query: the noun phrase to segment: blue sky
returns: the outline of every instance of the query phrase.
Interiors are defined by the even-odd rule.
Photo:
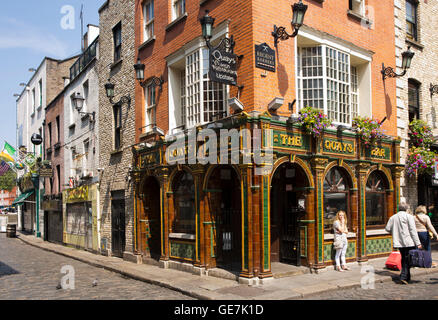
[[[23,88],[18,85],[23,82],[27,83],[32,75],[28,68],[37,68],[45,56],[61,59],[80,53],[81,47],[81,26],[79,17],[82,3],[84,7],[84,33],[88,24],[99,24],[98,8],[106,1],[102,0],[40,0],[34,1],[27,0],[23,1],[2,1],[2,7],[0,14],[0,107],[2,113],[0,117],[0,148],[3,147],[4,140],[8,141],[11,145],[16,146],[16,98],[12,97],[16,93],[20,94]],[[61,13],[62,9],[69,8],[65,6],[74,7],[74,29],[65,29],[66,13]],[[73,27],[73,23],[68,26]]]

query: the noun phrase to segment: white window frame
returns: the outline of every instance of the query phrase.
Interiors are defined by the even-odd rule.
[[[329,35],[325,35],[316,31],[309,30],[301,27],[299,36],[295,38],[295,55],[296,77],[297,98],[298,111],[302,108],[302,94],[299,89],[303,89],[299,82],[302,78],[301,77],[299,49],[301,47],[322,46],[323,74],[324,114],[328,114],[328,102],[327,97],[328,93],[327,86],[327,65],[326,48],[329,47],[350,55],[350,66],[357,67],[359,74],[361,68],[363,75],[362,83],[359,87],[358,102],[358,116],[363,116],[372,117],[372,95],[371,68],[372,54],[363,49],[361,51],[355,46],[343,40],[338,40]],[[334,125],[342,125],[351,126],[352,122],[352,98],[350,89],[350,123],[344,123],[332,120]],[[352,58],[356,60],[360,60],[363,66],[359,67],[356,62],[351,64]],[[312,43],[312,45],[299,45],[299,40],[308,43]],[[351,70],[348,71],[350,75]],[[350,85],[351,87],[351,78]]]
[[[148,0],[143,3],[143,42],[144,42],[154,37],[154,20],[155,15],[154,0]],[[148,20],[148,15],[151,15],[150,19]],[[151,29],[150,36],[148,30],[149,32]],[[147,12],[148,10],[149,8],[149,12]]]
[[[172,21],[177,19],[186,13],[186,0],[172,0]],[[178,10],[178,6],[179,7],[184,10]]]
[[[154,129],[152,125],[156,125],[156,85],[152,81],[148,83],[147,83],[144,89],[145,99],[145,122],[144,124],[146,133],[150,132]],[[150,94],[153,98],[153,101],[149,101],[149,98]]]
[[[352,10],[353,12],[362,16],[365,16],[365,0],[352,0]]]

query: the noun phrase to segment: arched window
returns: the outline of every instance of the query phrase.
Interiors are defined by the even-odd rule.
[[[367,181],[366,188],[366,226],[375,226],[384,225],[386,221],[385,219],[386,215],[386,180],[381,172],[376,171],[372,172]]]
[[[324,180],[324,203],[324,229],[327,234],[332,231],[334,219],[335,219],[337,212],[341,210],[346,212],[347,216],[349,232],[351,230],[352,222],[351,216],[349,208],[349,186],[345,174],[341,171],[339,167],[335,167],[330,170],[326,176]]]
[[[184,171],[179,173],[175,178],[173,185],[174,204],[175,214],[173,225],[174,232],[181,233],[188,233],[195,234],[195,218],[196,214],[195,197],[195,187],[192,175],[189,173]]]

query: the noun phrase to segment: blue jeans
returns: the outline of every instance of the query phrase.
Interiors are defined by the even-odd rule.
[[[428,232],[418,232],[418,236],[422,246],[424,250],[426,250],[430,252],[431,250],[430,238]]]

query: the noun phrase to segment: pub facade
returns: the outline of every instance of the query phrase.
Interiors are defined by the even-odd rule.
[[[332,224],[337,211],[343,210],[347,213],[349,232],[348,262],[364,262],[372,258],[388,255],[392,250],[392,239],[383,229],[387,221],[396,211],[399,202],[400,176],[404,166],[400,164],[400,140],[396,135],[395,79],[382,79],[381,64],[395,65],[394,40],[377,46],[378,36],[394,34],[394,22],[379,16],[379,12],[393,10],[393,4],[367,0],[374,9],[376,24],[366,15],[365,0],[359,8],[346,1],[343,5],[310,1],[296,2],[307,7],[306,18],[298,33],[287,37],[278,33],[275,24],[289,26],[292,15],[289,2],[272,3],[259,1],[248,1],[255,11],[243,5],[236,11],[225,1],[218,5],[210,1],[186,1],[183,11],[155,17],[153,12],[166,11],[166,1],[136,1],[136,69],[137,73],[136,100],[137,136],[133,147],[134,161],[131,173],[134,184],[135,253],[156,260],[163,266],[181,268],[201,274],[209,274],[215,267],[231,271],[239,280],[251,283],[272,277],[272,262],[322,269],[334,263]],[[322,111],[335,123],[318,137],[305,130],[298,117],[298,112],[309,105]],[[358,116],[379,119],[386,136],[370,146],[363,142],[351,121]],[[201,23],[211,21],[210,17],[215,17],[212,33],[201,33]]]

